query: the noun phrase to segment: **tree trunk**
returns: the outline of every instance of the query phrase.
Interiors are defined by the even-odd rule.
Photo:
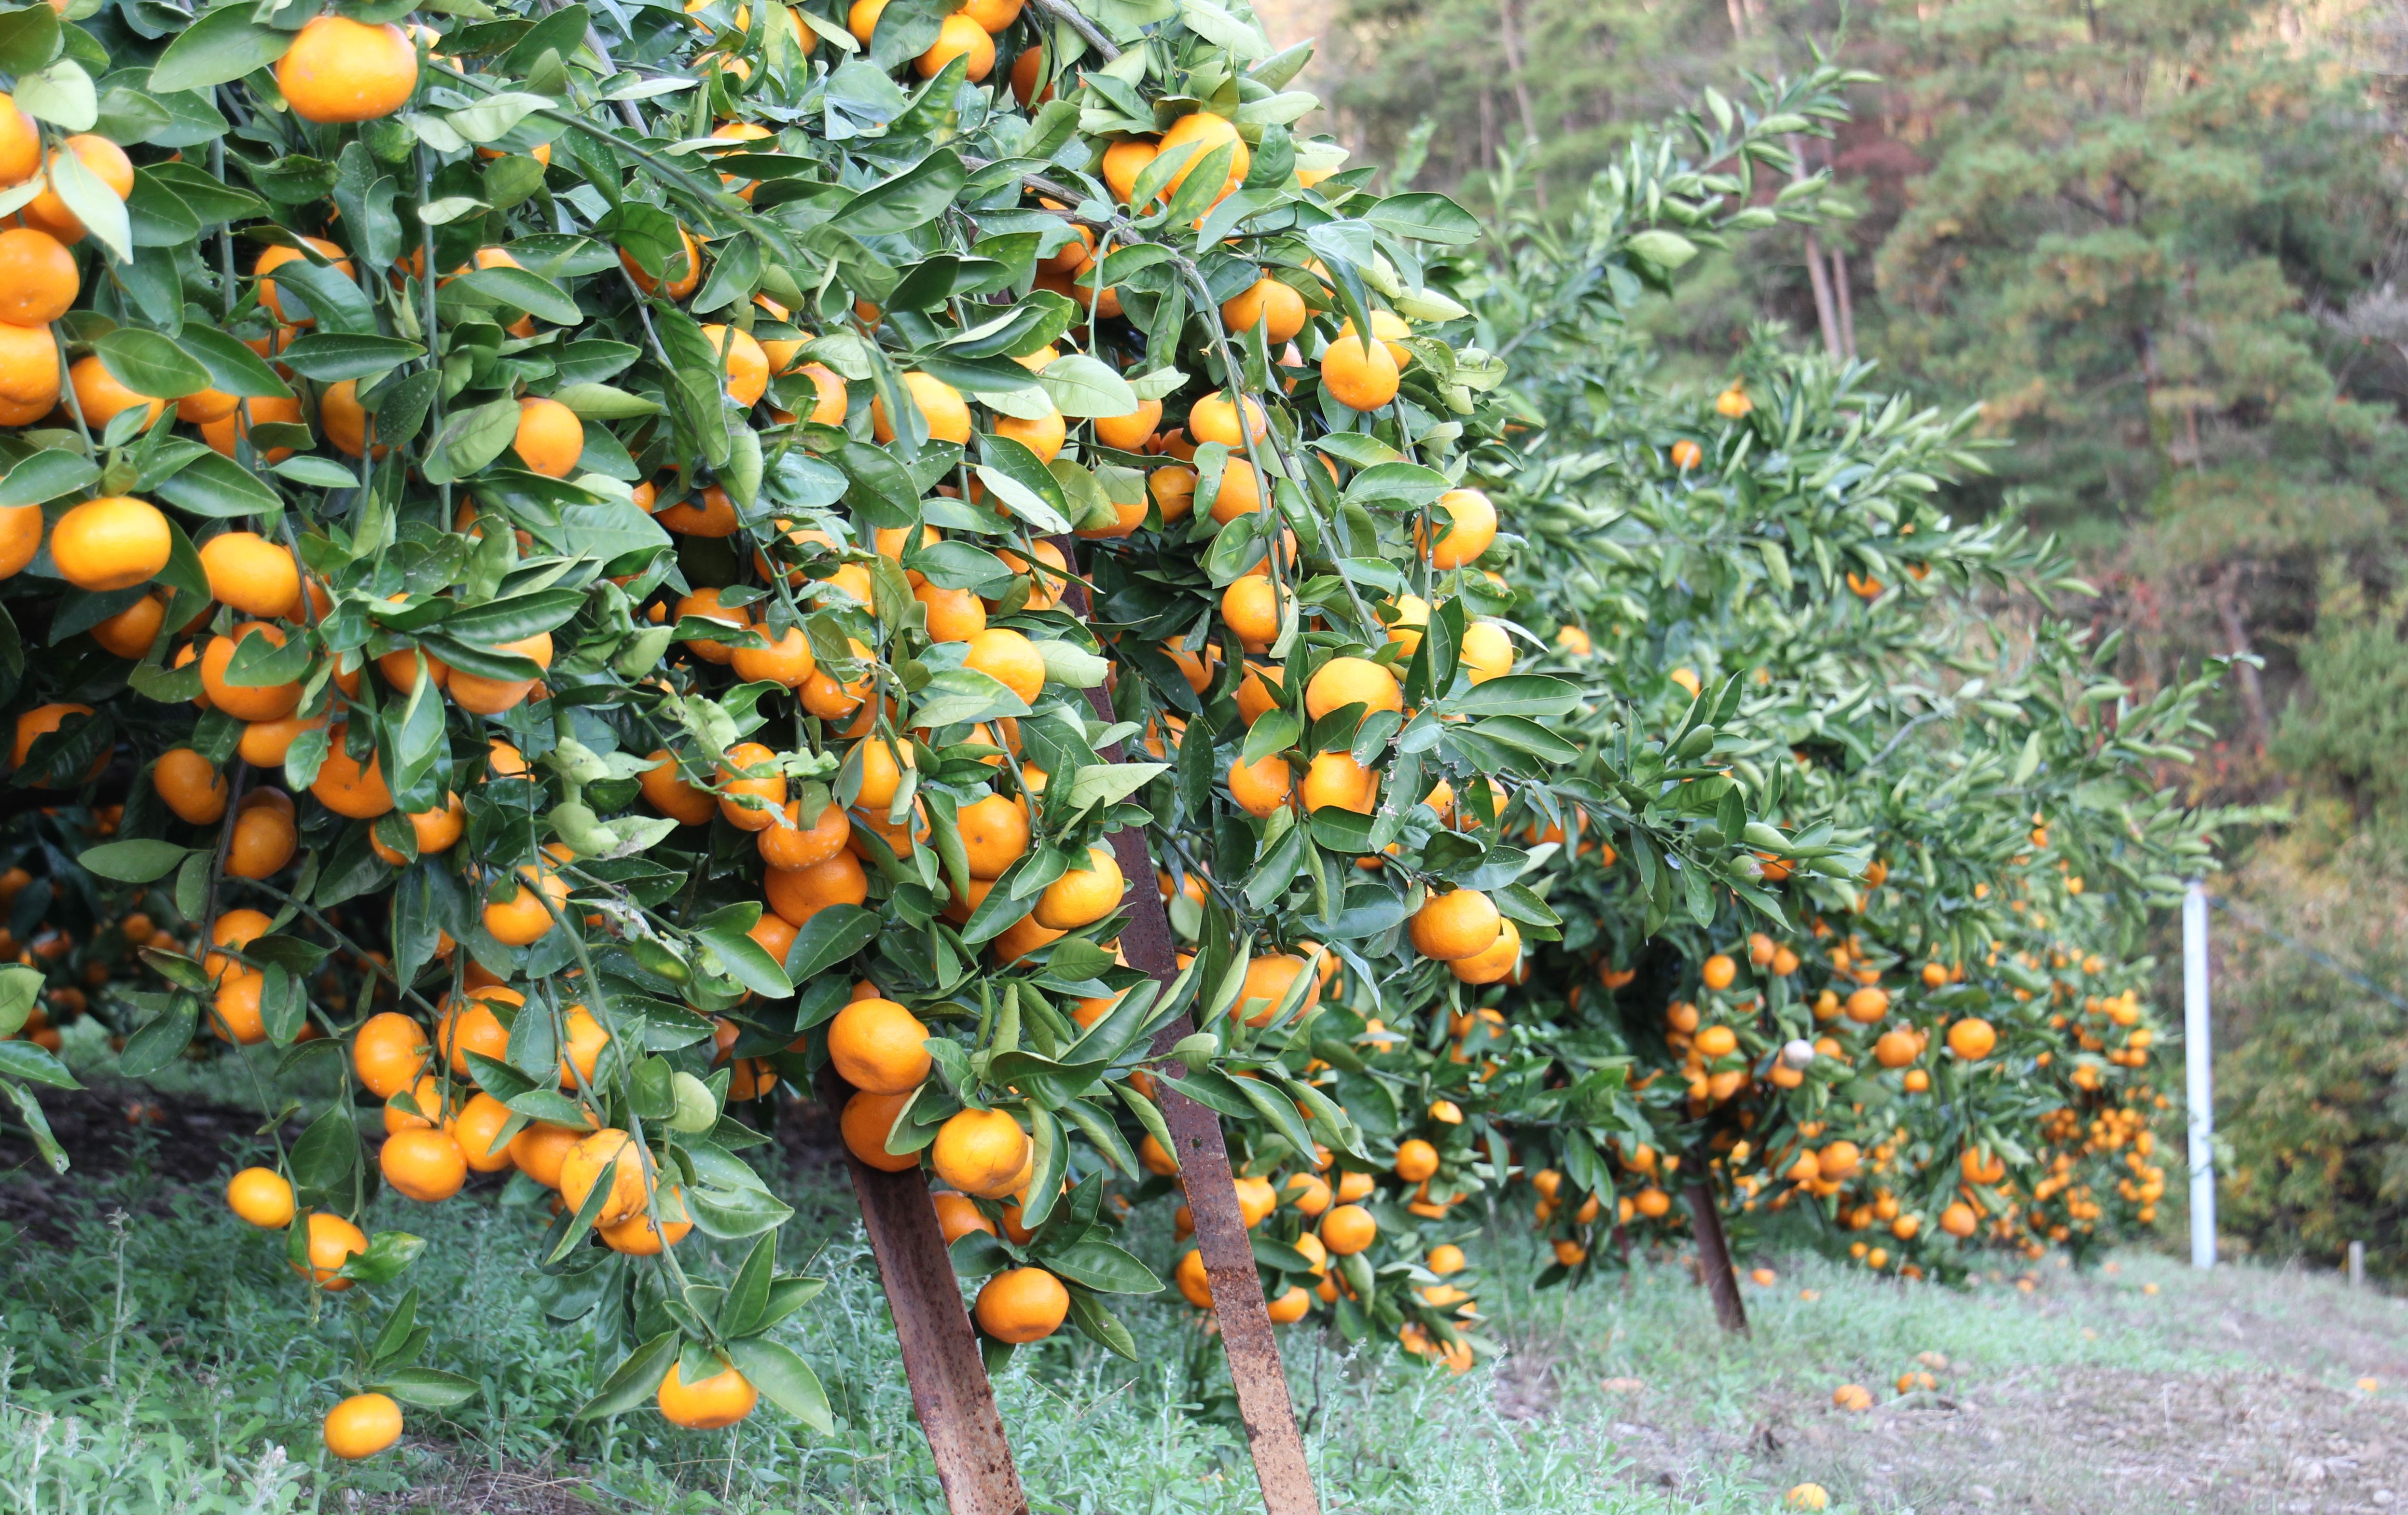
[[[1548,207],[1548,198],[1544,179],[1534,159],[1541,139],[1526,81],[1525,54],[1515,0],[1499,0],[1499,37],[1511,76],[1512,89],[1524,130],[1524,146],[1532,155],[1530,173],[1538,205],[1543,213]]]
[[[1843,248],[1836,246],[1830,250],[1832,276],[1843,354],[1851,363],[1858,357],[1858,349],[1854,321],[1853,299],[1846,254]]]
[[[2214,609],[2228,639],[2229,656],[2238,659],[2250,655],[2253,650],[2238,601],[2237,581],[2242,568],[2234,564],[2216,575],[2214,593]],[[2238,662],[2235,665],[2247,721],[2250,750],[2254,755],[2263,755],[2269,736],[2270,725],[2259,671],[2251,662]]]
[[[1699,1264],[1722,1329],[1730,1335],[1748,1336],[1750,1329],[1711,1182],[1703,1179],[1692,1179],[1683,1191],[1697,1238]]]
[[[1810,226],[1804,233],[1805,260],[1816,312],[1818,329],[1828,356],[1836,361],[1843,356],[1840,336],[1840,325],[1830,281],[1818,237]],[[1793,182],[1807,179],[1805,152],[1799,139],[1793,135],[1785,142],[1793,157]]]

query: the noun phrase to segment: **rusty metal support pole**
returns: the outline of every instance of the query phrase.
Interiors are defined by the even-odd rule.
[[[1208,1279],[1220,1333],[1268,1515],[1319,1515],[1320,1508],[1244,1219],[1239,1208],[1226,1142],[1214,1111],[1165,1088],[1159,1097]],[[1120,939],[1125,961],[1167,989],[1177,974],[1175,947],[1150,850],[1142,832],[1123,829],[1108,837],[1128,885],[1122,908],[1130,916]],[[1182,1015],[1157,1034],[1152,1050],[1159,1056],[1196,1029],[1192,1016]],[[1074,580],[1067,589],[1065,603],[1083,620],[1090,611],[1084,584]],[[1114,719],[1104,690],[1092,689],[1089,702],[1106,722]],[[1054,537],[1067,562],[1076,562],[1069,538]],[[1124,760],[1116,748],[1100,754],[1108,763]]]
[[[921,1167],[885,1173],[866,1165],[848,1150],[846,1161],[891,1309],[915,1408],[952,1515],[1028,1515],[1028,1502],[1023,1490],[981,1353]],[[817,1085],[821,1100],[836,1113],[853,1091],[829,1066],[823,1069]]]
[[[1745,1336],[1751,1333],[1712,1184],[1701,1178],[1685,1185],[1684,1194],[1697,1237],[1702,1280],[1712,1296],[1720,1327],[1727,1333]]]

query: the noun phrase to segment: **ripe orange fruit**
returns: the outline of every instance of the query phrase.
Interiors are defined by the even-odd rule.
[[[228,851],[227,873],[238,878],[264,879],[273,876],[290,863],[297,845],[297,832],[291,810],[272,804],[251,805],[247,795]]]
[[[571,886],[555,873],[527,865],[519,870],[522,879],[511,897],[502,902],[483,905],[480,919],[487,932],[505,946],[527,946],[546,935],[555,923],[553,911],[565,907]]]
[[[914,589],[913,598],[925,607],[926,628],[931,638],[939,642],[969,641],[986,627],[985,607],[975,593],[967,589],[948,589],[924,581]]]
[[[417,50],[398,25],[366,23],[335,15],[319,15],[301,28],[276,67],[277,83],[296,115],[319,123],[356,122],[384,118],[401,108],[415,91],[418,74]]]
[[[961,1236],[975,1231],[982,1231],[991,1236],[997,1235],[996,1223],[983,1215],[968,1196],[950,1192],[939,1192],[930,1196],[948,1247]]]
[[[904,1093],[917,1087],[927,1076],[933,1062],[924,1043],[929,1035],[927,1027],[900,1004],[881,996],[853,1001],[831,1021],[828,1033],[829,1055],[839,1075],[856,1089],[880,1093]]]
[[[546,397],[523,398],[512,450],[530,471],[555,479],[566,478],[575,468],[584,445],[582,422],[576,413],[559,402]]]
[[[329,748],[309,792],[333,812],[354,820],[371,820],[393,809],[394,803],[373,750],[365,765],[351,756],[346,749],[345,727],[337,726],[330,734]]]
[[[77,407],[88,427],[102,428],[125,410],[148,407],[142,425],[145,430],[165,412],[168,401],[138,393],[118,380],[96,355],[77,360],[69,371],[69,384]]]
[[[1383,710],[1402,712],[1402,693],[1396,677],[1385,668],[1369,659],[1346,656],[1331,659],[1321,666],[1305,687],[1305,705],[1308,715],[1315,722],[1333,711],[1356,703],[1365,707],[1366,714]]]
[[[968,13],[958,12],[944,18],[937,41],[914,61],[914,69],[924,79],[932,79],[956,57],[968,58],[967,78],[972,83],[980,82],[991,72],[996,57],[993,38]]]
[[[662,1415],[673,1424],[688,1430],[715,1430],[735,1424],[749,1415],[757,1403],[758,1392],[752,1384],[732,1366],[689,1386],[681,1381],[677,1365],[673,1362],[655,1396]]]
[[[1002,416],[994,424],[995,435],[1011,438],[1028,448],[1041,463],[1050,463],[1059,456],[1067,440],[1068,421],[1057,410],[1049,408],[1047,415],[1026,419]]]
[[[1429,896],[1410,921],[1410,936],[1412,945],[1423,956],[1449,962],[1473,956],[1495,944],[1504,921],[1492,901],[1481,891],[1460,889]]]
[[[742,742],[727,748],[718,773],[720,793],[717,803],[722,816],[732,825],[746,831],[762,831],[775,824],[788,795],[785,775],[773,770],[778,753],[760,742]],[[765,778],[743,777],[739,769],[772,768]],[[748,796],[765,802],[758,808],[738,803],[738,796]]]
[[[850,1153],[867,1165],[879,1171],[898,1172],[918,1166],[921,1155],[917,1151],[899,1154],[885,1151],[885,1141],[896,1119],[916,1091],[909,1090],[896,1093],[878,1093],[859,1090],[847,1099],[840,1115],[838,1131]]]
[[[1876,1022],[1885,1016],[1889,1008],[1889,995],[1879,987],[1867,985],[1853,991],[1843,1003],[1843,1010],[1850,1020],[1866,1024]]]
[[[403,1430],[403,1417],[397,1402],[382,1393],[367,1393],[348,1397],[328,1412],[322,1423],[324,1445],[333,1455],[348,1460],[360,1460],[382,1451],[399,1439]]]
[[[455,1194],[464,1184],[467,1166],[455,1141],[441,1130],[429,1127],[407,1129],[388,1136],[380,1153],[380,1168],[388,1185],[407,1197],[424,1203],[439,1202]]]
[[[610,1226],[596,1228],[604,1242],[614,1251],[628,1255],[655,1256],[682,1240],[694,1228],[694,1222],[687,1216],[681,1198],[681,1191],[672,1188],[658,1197],[657,1207],[663,1213],[663,1224],[656,1226],[652,1213],[641,1210]]]
[[[1118,908],[1126,892],[1126,881],[1112,851],[1100,846],[1088,848],[1088,869],[1068,871],[1042,891],[1031,914],[1039,925],[1059,931],[1072,931],[1103,919]]]
[[[719,354],[724,392],[741,407],[749,409],[764,396],[772,368],[768,355],[758,341],[742,329],[715,323],[700,327],[714,354]]]
[[[831,802],[825,806],[813,824],[807,829],[800,824],[800,800],[793,800],[784,807],[783,823],[756,832],[756,848],[771,870],[799,870],[826,863],[843,850],[853,832],[846,813]]]
[[[1307,972],[1304,959],[1289,953],[1270,953],[1255,956],[1248,962],[1238,1000],[1231,1014],[1249,1011],[1245,1017],[1249,1025],[1259,1027],[1269,1023],[1294,983]],[[1318,1003],[1320,985],[1316,977],[1308,986],[1299,1001],[1298,1011],[1309,1010]]]
[[[1160,152],[1158,141],[1142,137],[1132,137],[1114,142],[1105,150],[1100,166],[1100,172],[1115,200],[1125,207],[1130,207],[1138,178]]]
[[[1131,452],[1140,450],[1158,426],[1163,413],[1163,403],[1158,400],[1141,400],[1136,409],[1125,416],[1094,419],[1093,424],[1095,438],[1102,445]]]
[[[1322,1218],[1317,1233],[1320,1240],[1331,1254],[1341,1256],[1352,1255],[1367,1250],[1378,1235],[1377,1223],[1367,1209],[1356,1204],[1348,1203],[1336,1206]]]
[[[706,825],[718,809],[715,796],[682,778],[676,759],[664,748],[650,754],[655,765],[638,777],[642,796],[659,811],[684,825]]]
[[[1240,431],[1239,407],[1225,394],[1217,392],[1199,398],[1193,404],[1184,431],[1197,443],[1220,442],[1236,451],[1244,449],[1249,438],[1259,443],[1268,436],[1268,420],[1259,404],[1249,396],[1243,400],[1244,430]]]
[[[341,1292],[351,1288],[354,1280],[336,1276],[350,1257],[366,1252],[368,1240],[357,1226],[341,1217],[322,1212],[314,1212],[308,1217],[307,1268],[303,1269],[312,1281],[328,1292]]]
[[[166,565],[173,539],[165,517],[147,502],[125,496],[106,496],[84,501],[61,517],[51,531],[51,555],[62,577],[82,589],[97,592],[128,588],[149,581]]]
[[[165,619],[165,604],[156,593],[144,596],[124,610],[104,620],[91,629],[96,642],[117,656],[136,661],[146,655]]]
[[[13,187],[33,177],[41,167],[41,141],[36,122],[16,107],[12,94],[0,93],[0,187]]]
[[[387,1099],[414,1083],[425,1063],[428,1047],[423,1028],[415,1020],[392,1010],[372,1015],[354,1034],[352,1051],[353,1068],[363,1086],[380,1099]]]
[[[478,1093],[442,1122],[443,1133],[452,1139],[468,1169],[481,1173],[498,1172],[512,1166],[509,1144],[494,1140],[512,1116],[508,1107],[489,1094]]]
[[[18,718],[15,727],[11,761],[13,766],[23,767],[36,739],[58,730],[71,715],[92,716],[94,712],[90,706],[70,703],[44,705],[26,711]]]
[[[1263,323],[1268,344],[1275,347],[1294,339],[1302,330],[1310,314],[1302,295],[1288,284],[1266,275],[1250,287],[1222,304],[1221,311],[1225,326],[1233,333],[1249,330]]]
[[[1736,962],[1727,954],[1715,953],[1706,959],[1701,969],[1701,979],[1705,988],[1712,991],[1727,990],[1735,979]]]
[[[231,791],[224,776],[191,748],[175,748],[163,754],[152,769],[153,788],[180,820],[194,824],[212,824],[223,817]]]
[[[795,869],[770,868],[765,872],[764,892],[769,908],[793,927],[804,926],[821,910],[838,904],[863,905],[867,899],[867,876],[859,857],[850,850],[841,850],[817,863]],[[908,843],[909,837],[881,830],[890,844]],[[910,847],[902,844],[897,850],[908,852]]]
[[[41,507],[36,505],[0,507],[0,580],[12,577],[29,565],[39,550],[44,524]],[[5,350],[0,350],[0,364],[5,364]],[[0,325],[0,333],[12,329]]]
[[[296,1210],[292,1184],[275,1170],[253,1165],[241,1170],[231,1178],[226,1192],[227,1203],[236,1215],[247,1222],[262,1228],[280,1230],[290,1224]]]
[[[308,256],[296,247],[279,244],[264,250],[253,266],[260,301],[280,322],[305,328],[315,324],[315,316],[287,311],[276,281],[267,277],[274,269],[291,262],[308,263]],[[333,270],[347,279],[355,277],[353,266],[338,245],[322,238],[308,237],[299,239],[329,262]],[[292,417],[264,415],[258,407],[263,402],[254,399],[251,417],[254,423],[266,420],[298,419],[297,406]]]
[[[452,702],[464,710],[481,715],[499,715],[520,705],[533,690],[535,679],[490,679],[453,669],[448,685]],[[526,658],[548,670],[554,650],[549,632],[539,632],[526,637],[495,645],[494,652]]]
[[[253,636],[264,637],[275,648],[286,643],[286,633],[278,625],[257,621],[238,623],[230,635],[212,639],[202,653],[200,664],[203,687],[215,707],[246,722],[275,721],[291,714],[299,704],[302,691],[298,681],[264,686],[236,686],[227,681],[227,673],[241,642]]]
[[[967,445],[970,439],[971,421],[968,408],[958,391],[925,372],[913,371],[901,375],[904,387],[924,421],[930,438]],[[893,440],[895,433],[881,400],[873,399],[871,409],[874,437],[882,444]]]
[[[1498,533],[1498,520],[1494,506],[1482,491],[1463,487],[1441,493],[1430,507],[1431,523],[1440,527],[1433,540],[1426,540],[1422,524],[1415,524],[1415,545],[1433,567],[1446,569],[1459,568],[1478,559],[1493,542]]]
[[[1240,759],[1233,760],[1226,777],[1233,799],[1247,812],[1259,818],[1268,817],[1287,803],[1293,789],[1293,773],[1285,758],[1273,752],[1248,765]]]
[[[1341,750],[1319,753],[1310,764],[1300,788],[1300,797],[1307,812],[1331,808],[1369,814],[1377,803],[1380,777],[1378,771],[1355,762],[1349,752]]]
[[[1012,863],[1027,853],[1030,837],[1029,819],[1022,806],[999,794],[991,794],[958,809],[957,828],[967,854],[969,876],[979,879],[996,879]]]
[[[465,1055],[471,1052],[499,1061],[506,1057],[509,1034],[491,1007],[494,1002],[512,1007],[523,1007],[524,997],[517,991],[495,983],[468,990],[466,1005],[447,997],[436,1032],[434,1046],[447,1058],[455,1077],[466,1079],[472,1076]]]
[[[1215,198],[1240,188],[1251,167],[1251,153],[1230,119],[1201,110],[1178,121],[1161,137],[1158,151],[1175,154],[1183,148],[1192,150],[1168,179],[1165,192],[1174,195],[1193,171],[1216,150],[1226,143],[1233,149],[1224,186]],[[1207,439],[1191,428],[1191,435]]]
[[[1018,695],[1023,701],[1033,705],[1041,692],[1045,679],[1045,664],[1035,644],[1022,633],[1006,627],[976,631],[968,638],[963,666],[988,674]]]
[[[508,1150],[511,1164],[537,1182],[557,1191],[566,1156],[584,1134],[578,1129],[543,1122],[531,1122],[509,1142]]]
[[[124,151],[109,139],[91,133],[67,136],[63,146],[122,202],[129,195],[134,184],[134,167]],[[38,195],[19,213],[22,225],[48,233],[65,245],[79,242],[88,232],[83,222],[66,205],[54,184],[46,184]],[[49,162],[56,164],[61,149],[52,149]]]
[[[28,424],[49,411],[61,396],[61,387],[58,348],[50,327],[0,323],[0,407],[6,413],[0,419],[10,424]]]
[[[1398,1145],[1392,1165],[1397,1177],[1408,1183],[1421,1183],[1434,1175],[1439,1167],[1439,1154],[1432,1144],[1420,1138],[1411,1138]]]
[[[1341,336],[1330,343],[1320,361],[1319,369],[1324,389],[1342,405],[1358,412],[1382,408],[1397,396],[1401,381],[1397,364],[1384,343],[1369,337]]]
[[[815,670],[815,660],[808,639],[799,626],[791,626],[773,643],[761,629],[752,631],[752,643],[733,648],[730,664],[738,679],[749,681],[769,681],[793,690],[803,684]]]
[[[615,1172],[606,1197],[595,1219],[596,1225],[614,1224],[643,1208],[647,1192],[642,1151],[623,1129],[606,1128],[580,1137],[563,1158],[560,1173],[560,1192],[565,1205],[573,1212],[580,1209],[607,1174]]]
[[[1014,1119],[1002,1109],[969,1109],[959,1111],[943,1123],[929,1152],[939,1178],[959,1191],[980,1198],[999,1199],[1012,1193],[1024,1180],[1025,1168],[1033,1159],[1033,1147]]]
[[[1267,577],[1246,575],[1226,586],[1219,605],[1222,620],[1237,636],[1243,650],[1251,653],[1267,652],[1280,633],[1284,597],[1279,586]]]
[[[1042,1267],[1027,1266],[1005,1270],[989,1279],[977,1296],[973,1315],[980,1328],[996,1340],[1021,1345],[1045,1338],[1058,1329],[1067,1317],[1070,1298],[1061,1281]]]
[[[1997,1035],[1993,1026],[1986,1021],[1977,1017],[1967,1017],[1951,1024],[1946,1035],[1949,1050],[1959,1059],[1970,1062],[1979,1061],[1990,1054],[1997,1043]]]

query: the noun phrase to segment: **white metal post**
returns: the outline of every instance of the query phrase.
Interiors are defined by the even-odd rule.
[[[2185,1031],[2188,1122],[2187,1155],[2190,1173],[2190,1232],[2192,1266],[2212,1269],[2216,1258],[2214,1160],[2212,1143],[2214,1130],[2208,950],[2208,901],[2202,882],[2189,884],[2184,905]]]

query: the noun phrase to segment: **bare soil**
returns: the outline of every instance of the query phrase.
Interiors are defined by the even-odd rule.
[[[1623,1400],[1609,1429],[1636,1485],[1701,1493],[1710,1474],[1740,1471],[1778,1490],[1810,1480],[1828,1489],[1834,1508],[1899,1515],[1963,1515],[1999,1510],[2048,1515],[2392,1515],[2408,1509],[2408,1422],[2400,1390],[2408,1384],[2408,1305],[2320,1277],[2232,1268],[2207,1277],[2185,1276],[2154,1296],[2116,1279],[2054,1276],[2037,1311],[2080,1305],[2090,1319],[2121,1317],[2170,1354],[2197,1355],[2203,1365],[2189,1371],[2113,1366],[2022,1366],[1988,1374],[1940,1365],[1934,1389],[1899,1394],[1891,1384],[1867,1382],[1876,1405],[1856,1414],[1834,1408],[1828,1389],[1760,1392],[1748,1408],[1747,1423],[1702,1430],[1675,1405],[1656,1405],[1638,1379],[1609,1382],[1607,1396]],[[1528,1413],[1549,1396],[1554,1369],[1529,1363],[1506,1402]]]

